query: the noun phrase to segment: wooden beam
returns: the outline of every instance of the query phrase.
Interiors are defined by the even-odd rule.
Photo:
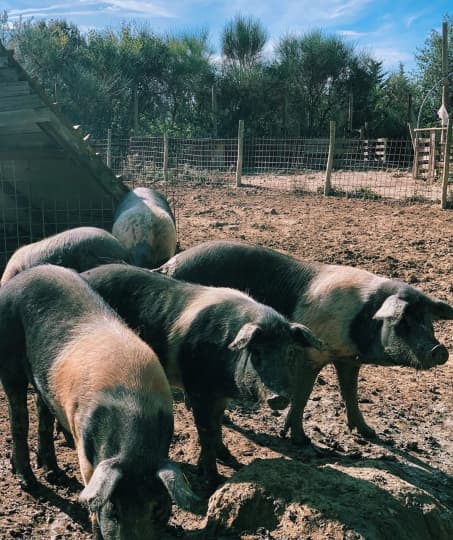
[[[18,81],[19,79],[19,75],[17,71],[17,70],[12,67],[5,67],[0,69],[0,82],[9,82]]]
[[[39,133],[48,140],[47,136],[44,135],[41,130],[37,124],[32,124],[29,126],[9,126],[1,130],[0,131],[0,135],[3,136],[9,135],[13,135],[17,136],[18,134],[22,135],[26,135],[34,133],[34,134]]]
[[[5,160],[21,161],[26,160],[57,160],[68,159],[67,155],[60,150],[52,148],[32,149],[34,148],[26,149],[12,149],[14,148],[6,149],[2,148],[0,151],[0,161]]]
[[[108,195],[118,200],[128,192],[128,188],[116,178],[114,174],[95,153],[92,148],[79,137],[65,118],[58,112],[40,87],[11,55],[8,62],[16,76],[15,80],[23,80],[27,82],[32,92],[37,94],[48,108],[29,111],[35,113],[29,115],[29,120],[38,124],[46,135],[50,137],[57,145],[62,147],[68,152],[70,157],[90,174],[93,178]],[[12,119],[27,126],[26,117],[12,112],[2,112],[0,116],[0,129],[13,124]],[[9,54],[9,53],[0,42],[0,54]],[[10,68],[3,68],[1,72],[10,72]],[[43,117],[38,119],[39,115]]]
[[[61,148],[53,142],[39,127],[34,124],[39,130],[39,132],[17,132],[11,133],[9,128],[4,131],[0,129],[0,149],[5,151],[13,149],[24,149]]]
[[[118,200],[121,199],[128,190],[126,186],[117,180],[114,174],[102,161],[88,145],[77,136],[72,128],[61,123],[56,118],[49,122],[44,122],[39,124],[43,131],[56,142],[62,145],[68,152],[71,158],[83,168],[87,170],[108,195],[112,196]]]
[[[0,112],[7,111],[12,111],[24,109],[33,109],[37,108],[42,107],[42,102],[39,97],[35,94],[30,94],[26,95],[23,95],[7,97],[0,97]]]
[[[16,82],[0,82],[0,98],[29,94],[30,94],[30,87],[27,81],[18,81]]]
[[[50,121],[51,115],[51,111],[44,107],[37,109],[25,109],[21,110],[0,112],[0,131],[11,126],[25,126],[42,122],[46,122]]]

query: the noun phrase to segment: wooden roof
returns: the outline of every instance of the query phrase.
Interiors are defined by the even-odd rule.
[[[0,42],[0,167],[3,163],[3,180],[14,181],[23,195],[28,197],[31,205],[42,204],[42,198],[58,202],[78,199],[81,208],[90,204],[96,206],[96,200],[107,196],[117,202],[128,189],[103,162],[84,139],[79,130],[75,129],[60,113],[55,105],[51,103],[37,83],[29,76],[14,58],[12,52],[4,48]],[[9,178],[5,168],[6,163],[13,164],[13,173]]]

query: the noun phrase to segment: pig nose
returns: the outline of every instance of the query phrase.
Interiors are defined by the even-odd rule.
[[[446,347],[440,344],[438,345],[437,345],[430,351],[430,355],[432,360],[436,365],[440,365],[445,363],[448,359],[449,355],[448,351]]]

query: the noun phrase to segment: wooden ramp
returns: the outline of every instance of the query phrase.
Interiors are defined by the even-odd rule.
[[[102,161],[84,140],[80,129],[74,127],[60,114],[56,105],[51,103],[37,83],[31,79],[9,51],[0,44],[0,271],[9,256],[19,246],[69,228],[81,225],[91,225],[110,229],[115,204],[128,189]]]

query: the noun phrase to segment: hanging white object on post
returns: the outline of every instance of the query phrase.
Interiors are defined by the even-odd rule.
[[[444,104],[442,104],[440,108],[437,112],[438,117],[439,117],[442,122],[442,126],[446,126],[448,123],[448,112]]]

